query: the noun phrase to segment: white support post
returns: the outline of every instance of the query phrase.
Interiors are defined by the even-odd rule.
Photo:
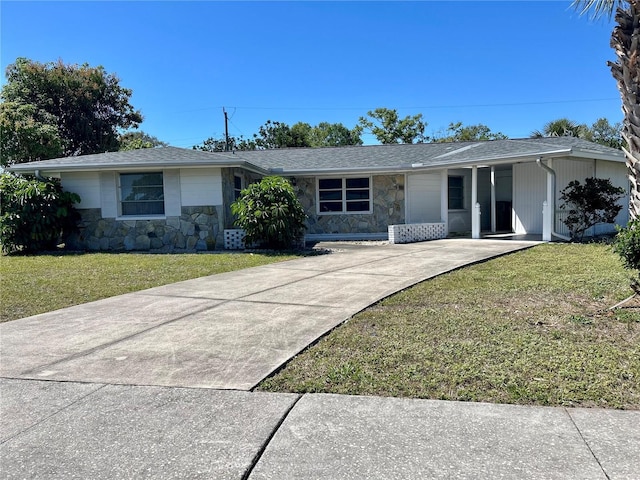
[[[546,225],[543,223],[543,233],[546,227],[549,231],[549,239],[545,241],[551,241],[551,232],[556,231],[555,218],[555,211],[556,201],[555,197],[556,193],[554,189],[554,179],[551,173],[547,172],[547,195],[548,211],[548,215],[546,220],[543,215],[543,222],[547,222]],[[549,168],[553,168],[553,160],[549,159],[547,164]]]
[[[471,207],[472,238],[476,239],[480,238],[480,206],[477,201],[477,184],[478,178],[477,171],[477,167],[475,164],[472,168],[472,184]]]
[[[542,212],[543,216],[543,227],[542,240],[547,242],[551,241],[551,223],[553,216],[551,213],[551,208],[549,202],[545,200],[543,203],[543,208]]]
[[[448,236],[449,231],[448,214],[448,170],[444,168],[441,172],[441,197],[440,202],[441,218],[441,222],[445,224],[445,231]]]
[[[491,232],[495,234],[497,230],[496,209],[496,185],[495,166],[491,166],[490,180],[491,184]]]

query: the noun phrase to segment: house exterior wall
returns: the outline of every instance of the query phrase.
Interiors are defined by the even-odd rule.
[[[161,219],[135,220],[122,220],[102,217],[100,209],[80,209],[81,220],[79,224],[79,232],[71,236],[66,242],[68,248],[95,251],[141,251],[154,250],[166,252],[187,251],[199,251],[220,249],[223,245],[220,207],[206,206],[182,207],[182,214]]]
[[[79,232],[67,240],[68,248],[98,251],[123,251],[139,250],[180,251],[211,250],[223,247],[223,232],[226,218],[223,203],[223,176],[220,168],[196,168],[190,169],[163,169],[165,215],[147,218],[119,216],[118,171],[61,173],[61,181],[64,189],[80,194],[82,202],[77,207],[81,217]]]
[[[542,222],[542,213],[543,203],[546,198],[546,172],[535,163],[523,163],[513,165],[513,226],[515,234],[541,234],[543,225]]]
[[[441,175],[439,171],[431,173],[412,173],[407,175],[407,223],[432,223],[444,221],[441,218]]]
[[[373,175],[371,185],[372,206],[373,210],[371,214],[334,214],[328,215],[318,214],[317,208],[316,185],[316,177],[297,177],[292,179],[300,201],[308,217],[306,234],[388,234],[388,225],[405,223],[405,186],[403,173],[394,175]]]
[[[62,188],[67,191],[75,193],[79,195],[81,199],[80,203],[76,205],[77,208],[84,209],[101,208],[100,183],[100,176],[99,172],[70,172],[60,176]]]
[[[222,204],[224,207],[224,228],[229,229],[235,228],[234,221],[234,217],[231,212],[231,204],[235,201],[234,182],[234,178],[237,176],[241,178],[241,184],[242,188],[245,188],[252,183],[259,181],[262,177],[259,175],[241,168],[221,168],[221,186]]]
[[[560,199],[561,192],[572,180],[577,180],[583,183],[587,177],[609,178],[613,185],[624,187],[627,194],[620,202],[623,208],[616,219],[616,224],[625,225],[628,221],[628,199],[629,185],[626,175],[626,166],[622,163],[597,160],[579,160],[567,158],[556,158],[546,162],[556,173],[555,212],[555,231],[560,234],[569,235],[569,231],[563,222],[566,212],[559,206],[563,203]],[[529,233],[538,234],[542,233],[542,206],[546,198],[547,173],[534,163],[526,163],[513,165],[513,186],[514,231],[518,234],[524,234]],[[615,225],[599,225],[585,232],[588,236],[615,232]]]
[[[448,229],[450,233],[471,232],[471,200],[472,186],[471,169],[448,169],[448,176],[462,176],[464,190],[463,192],[464,208],[455,210],[450,208],[448,211]]]
[[[626,193],[625,197],[618,201],[622,208],[616,219],[614,225],[597,225],[595,228],[595,235],[615,232],[615,226],[616,225],[626,226],[630,219],[629,214],[629,199],[630,185],[627,174],[627,168],[625,164],[621,163],[617,163],[597,160],[595,169],[597,178],[609,178],[614,186],[620,187],[624,189]]]

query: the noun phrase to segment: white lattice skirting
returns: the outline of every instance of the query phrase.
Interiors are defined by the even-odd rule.
[[[228,250],[245,250],[245,244],[244,240],[245,234],[244,230],[240,229],[224,229],[224,248]]]
[[[388,233],[389,243],[396,244],[410,243],[431,240],[446,238],[447,235],[445,223],[426,223],[422,224],[414,224],[392,225],[388,225]]]

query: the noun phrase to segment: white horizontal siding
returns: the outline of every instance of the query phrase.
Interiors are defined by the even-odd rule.
[[[66,172],[61,175],[61,184],[64,190],[70,192],[78,194],[81,199],[80,203],[76,204],[76,208],[82,209],[97,208],[101,208],[101,200],[100,177],[99,172]]]
[[[181,200],[182,206],[222,205],[223,201],[221,168],[196,168],[192,169],[180,169],[180,184]]]
[[[108,171],[106,172],[100,172],[100,202],[103,218],[114,218],[118,216],[118,203],[117,180],[115,172]]]
[[[164,194],[165,212],[165,216],[181,216],[181,205],[180,201],[181,197],[181,180],[179,171],[175,169],[163,171]]]
[[[423,174],[409,174],[407,177],[407,204],[408,208],[407,223],[432,223],[441,221],[441,176],[439,172],[437,173]]]

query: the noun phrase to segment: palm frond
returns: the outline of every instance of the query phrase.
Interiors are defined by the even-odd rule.
[[[572,7],[579,11],[580,15],[590,13],[590,18],[595,19],[603,17],[611,18],[613,15],[617,7],[624,0],[573,0]]]

